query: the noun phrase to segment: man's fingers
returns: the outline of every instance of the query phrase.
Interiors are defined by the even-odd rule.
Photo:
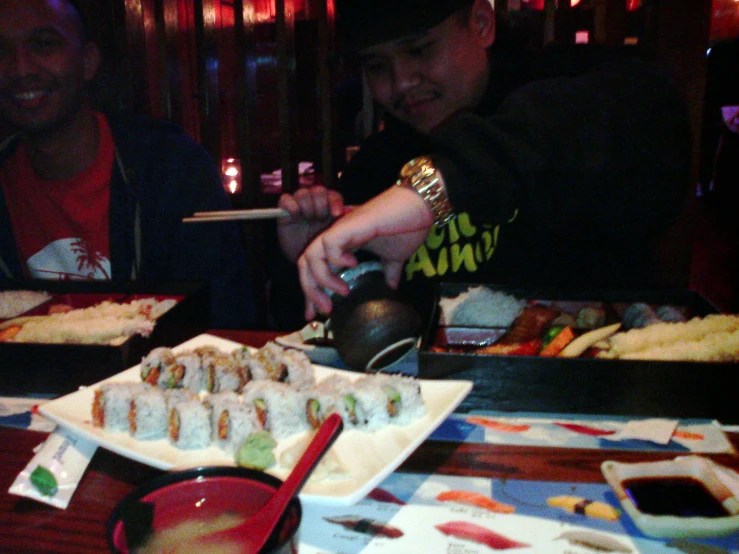
[[[383,267],[386,281],[391,288],[396,289],[400,282],[404,265],[402,262],[390,261],[385,261]]]

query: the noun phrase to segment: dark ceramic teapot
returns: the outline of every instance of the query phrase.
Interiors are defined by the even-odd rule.
[[[341,271],[337,274],[349,285],[350,292],[346,297],[332,292],[331,298],[333,305],[330,323],[336,349],[342,361],[351,368],[360,371],[375,372],[387,367],[407,354],[415,345],[422,331],[422,319],[412,304],[387,285],[380,262],[363,262],[356,267]]]

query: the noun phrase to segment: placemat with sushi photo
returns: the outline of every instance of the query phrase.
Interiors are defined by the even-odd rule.
[[[429,348],[430,352],[506,356],[531,356],[555,358],[590,358],[663,361],[739,362],[739,314],[710,313],[713,309],[704,298],[699,308],[683,304],[638,301],[578,300],[555,300],[519,294],[479,285],[470,286],[454,296],[441,296],[439,300],[439,323]]]
[[[703,420],[673,420],[657,418],[640,418],[625,416],[603,416],[576,414],[516,414],[488,411],[478,411],[467,414],[456,413],[449,416],[430,436],[430,440],[449,440],[463,442],[513,445],[576,448],[707,453],[725,453],[734,454],[735,450],[718,421]]]
[[[305,512],[301,529],[300,554],[339,552],[346,554],[361,554],[403,552],[486,554],[496,551],[556,554],[632,553],[637,554],[723,554],[739,552],[739,534],[703,539],[677,537],[666,539],[651,538],[641,532],[622,509],[612,490],[607,484],[488,479],[445,475],[400,474],[395,472],[372,490],[365,499],[349,509],[323,506],[312,506]]]
[[[345,429],[304,488],[300,498],[344,505],[358,501],[371,487],[394,470],[448,417],[471,390],[472,384],[466,381],[433,382],[400,375],[355,373],[313,365],[304,352],[268,343],[259,350],[210,335],[201,335],[173,348],[157,347],[144,356],[140,364],[106,380],[45,404],[38,409],[44,416],[107,449],[140,462],[165,470],[206,465],[240,465],[264,470],[285,479],[315,431],[330,413],[340,413]]]

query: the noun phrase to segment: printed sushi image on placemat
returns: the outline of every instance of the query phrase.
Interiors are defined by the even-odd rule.
[[[702,553],[739,553],[739,536],[733,535],[712,539],[653,539],[642,534],[625,513],[608,485],[600,483],[578,483],[492,479],[455,476],[393,473],[358,504],[348,509],[322,506],[311,506],[305,511],[302,525],[300,554],[335,552],[353,554],[423,552],[427,554],[445,554],[460,552],[467,554],[488,554],[495,551],[532,552],[551,554],[592,554],[608,552],[629,554]]]
[[[453,414],[429,436],[433,440],[450,440],[469,442],[532,446],[683,452],[708,453],[735,453],[733,448],[718,422],[703,420],[688,420],[684,421],[610,416],[588,416],[568,414],[520,414],[513,416],[507,413],[487,412],[477,412],[469,414]],[[661,436],[659,440],[638,437]],[[634,428],[639,431],[630,434]]]

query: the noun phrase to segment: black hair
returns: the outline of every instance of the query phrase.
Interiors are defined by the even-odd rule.
[[[63,0],[68,6],[72,7],[77,16],[81,38],[83,43],[90,40],[89,24],[86,12],[81,3],[80,0]]]

